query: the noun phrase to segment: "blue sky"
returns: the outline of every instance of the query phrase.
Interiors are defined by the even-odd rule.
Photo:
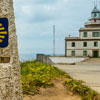
[[[83,27],[84,23],[85,22],[90,18],[92,9],[93,9],[93,5],[92,0],[14,0],[14,6],[15,12],[16,24],[18,40],[19,53],[27,53],[25,54],[32,53],[39,53],[52,54],[52,47],[53,41],[52,43],[53,35],[53,25],[56,25],[56,54],[64,54],[65,43],[64,39],[70,34],[72,36],[78,36],[79,34],[78,30],[79,30],[80,27]]]

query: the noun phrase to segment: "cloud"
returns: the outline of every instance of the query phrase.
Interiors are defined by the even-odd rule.
[[[16,25],[18,38],[19,46],[19,52],[28,53],[34,52],[36,53],[40,52],[47,53],[52,53],[52,47],[53,29],[53,25],[56,25],[56,46],[57,50],[56,51],[58,54],[63,53],[64,55],[64,38],[70,34],[72,35],[70,36],[78,36],[79,34],[78,29],[85,24],[83,23],[86,22],[90,16],[90,13],[93,7],[92,2],[91,0],[51,0],[14,0],[14,4],[16,21]]]
[[[34,0],[35,3],[42,4],[53,4],[57,2],[59,0]]]

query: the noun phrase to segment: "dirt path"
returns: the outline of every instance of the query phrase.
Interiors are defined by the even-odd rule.
[[[60,81],[57,80],[52,82],[56,83],[55,84],[55,87],[51,88],[43,89],[40,90],[40,94],[38,95],[28,97],[30,96],[24,96],[24,100],[81,100],[81,98],[79,96],[71,94],[71,93],[66,90],[65,89],[63,85],[61,84],[65,81],[63,80],[58,80]]]
[[[100,58],[92,58],[88,59],[84,61],[77,63],[75,64],[78,65],[100,65]]]

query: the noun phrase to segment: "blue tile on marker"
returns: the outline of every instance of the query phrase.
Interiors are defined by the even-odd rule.
[[[8,19],[6,18],[0,18],[0,48],[7,47],[8,45]]]

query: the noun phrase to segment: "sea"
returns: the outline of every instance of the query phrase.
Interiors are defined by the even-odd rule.
[[[27,53],[29,54],[25,53],[26,54],[22,53],[24,54],[20,53],[19,56],[19,60],[21,61],[34,60],[36,59],[37,54],[31,53]],[[57,54],[54,56],[64,56],[64,54]],[[44,55],[51,56],[52,56],[52,54],[46,54]]]
[[[19,56],[19,60],[21,61],[34,60],[36,59],[36,54],[33,53],[32,55],[32,53],[28,54],[30,53],[26,54],[27,53],[24,54],[20,53]]]

